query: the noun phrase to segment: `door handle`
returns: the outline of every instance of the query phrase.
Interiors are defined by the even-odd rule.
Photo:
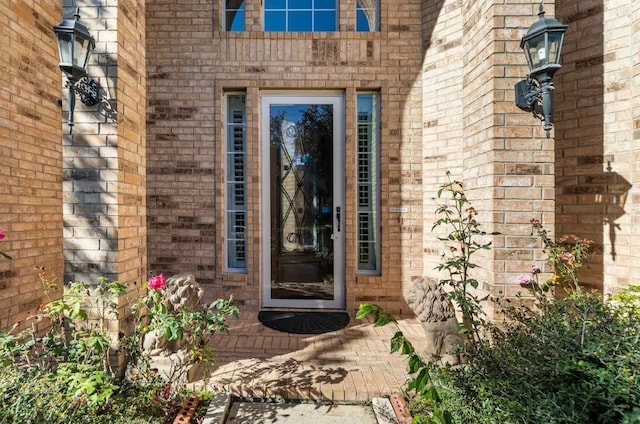
[[[337,228],[337,232],[339,232],[341,231],[340,227],[341,223],[341,208],[339,205],[337,208],[336,206],[336,210]]]

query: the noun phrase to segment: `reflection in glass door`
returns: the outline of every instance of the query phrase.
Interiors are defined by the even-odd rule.
[[[286,95],[268,95],[262,99],[263,233],[263,265],[263,306],[302,308],[344,308],[344,287],[343,186],[344,176],[343,167],[342,97],[333,95],[307,97]]]

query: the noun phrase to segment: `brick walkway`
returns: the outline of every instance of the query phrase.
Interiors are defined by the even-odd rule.
[[[388,395],[401,389],[406,379],[406,359],[397,353],[389,354],[390,339],[398,329],[392,324],[382,327],[375,327],[369,322],[357,321],[352,317],[349,326],[339,331],[317,335],[302,335],[282,333],[263,326],[257,319],[257,312],[242,311],[240,320],[230,320],[231,327],[229,335],[216,335],[210,345],[215,349],[216,365],[211,378],[195,383],[198,387],[214,391],[225,391],[237,396],[261,398],[275,398],[342,401],[346,402],[369,401],[374,397]],[[399,326],[420,352],[423,333],[419,323],[413,318],[399,320]]]

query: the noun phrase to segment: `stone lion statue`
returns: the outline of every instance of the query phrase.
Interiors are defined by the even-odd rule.
[[[181,309],[194,309],[199,303],[204,293],[200,285],[192,274],[178,274],[167,279],[164,289],[165,293],[165,304],[168,310],[172,312],[178,311]]]
[[[433,359],[438,359],[447,364],[456,365],[461,364],[461,357],[453,352],[464,344],[464,340],[458,333],[458,324],[453,305],[440,285],[434,281],[430,281],[425,278],[417,278],[407,295],[406,300],[409,306],[416,315],[426,333],[428,344],[426,355]]]
[[[167,279],[166,283],[163,289],[164,293],[164,304],[169,312],[177,312],[183,309],[195,309],[199,304],[204,292],[200,285],[192,274],[177,274]],[[156,356],[160,355],[165,356],[178,352],[180,348],[180,340],[174,340],[168,341],[159,330],[152,330],[143,337],[142,344],[143,351],[152,356]]]

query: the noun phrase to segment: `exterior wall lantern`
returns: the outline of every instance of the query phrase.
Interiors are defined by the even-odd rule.
[[[59,25],[54,27],[58,45],[60,58],[59,68],[65,73],[67,79],[66,86],[69,91],[68,97],[69,105],[68,123],[70,135],[72,132],[74,123],[73,116],[75,105],[75,93],[78,93],[83,104],[90,106],[97,104],[99,100],[98,94],[99,90],[98,83],[93,79],[86,77],[87,73],[86,66],[90,53],[95,47],[95,40],[85,25],[80,22],[79,8],[75,10],[74,19],[63,19]]]
[[[530,71],[526,79],[519,81],[515,86],[515,103],[521,109],[528,112],[532,112],[534,116],[544,122],[544,127],[547,138],[550,138],[552,107],[551,91],[554,89],[553,76],[557,70],[561,68],[560,57],[564,35],[568,26],[551,17],[547,19],[541,1],[538,15],[540,19],[532,25],[522,38],[520,46],[524,51]]]

